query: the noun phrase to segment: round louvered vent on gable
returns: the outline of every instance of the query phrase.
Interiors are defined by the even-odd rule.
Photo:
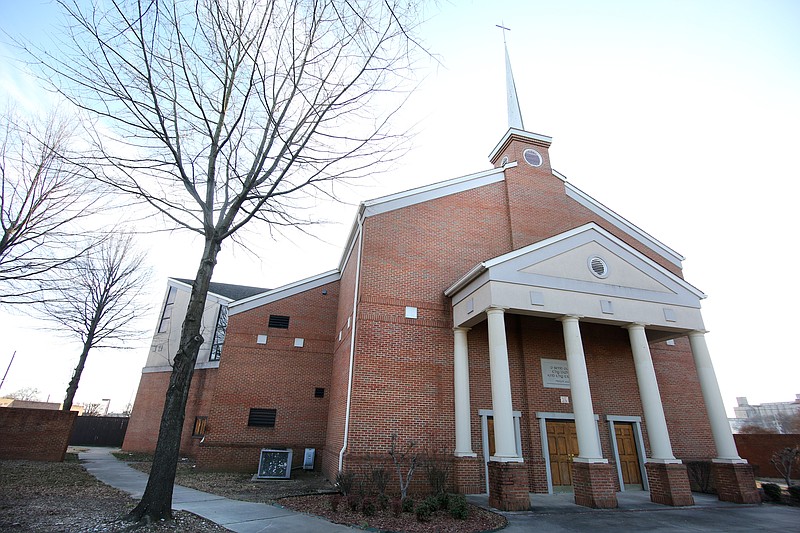
[[[523,157],[526,162],[530,165],[534,167],[540,167],[543,161],[542,157],[536,150],[532,149],[526,149],[523,153]]]
[[[608,276],[608,267],[606,263],[601,257],[594,256],[589,258],[588,265],[590,270],[596,277],[600,278],[604,278]]]

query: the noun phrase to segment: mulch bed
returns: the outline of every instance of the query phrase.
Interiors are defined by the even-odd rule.
[[[425,533],[473,533],[494,531],[507,526],[507,519],[502,516],[470,504],[468,517],[463,520],[453,518],[445,512],[440,511],[431,516],[430,520],[423,522],[418,521],[416,515],[408,512],[395,516],[391,509],[379,510],[372,516],[366,516],[359,511],[352,512],[344,500],[338,505],[337,512],[332,510],[331,500],[335,495],[311,495],[290,497],[277,500],[280,505],[293,510],[319,516],[336,523],[380,530],[386,532]]]

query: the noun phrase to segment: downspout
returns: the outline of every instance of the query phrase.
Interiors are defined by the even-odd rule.
[[[349,425],[353,380],[354,364],[354,356],[355,346],[357,306],[360,277],[360,271],[361,257],[363,246],[363,222],[364,218],[362,214],[358,220],[358,232],[359,244],[356,267],[356,273],[352,316],[353,320],[351,331],[351,341],[349,365],[348,385],[345,418],[343,445],[339,453],[338,467],[338,471],[341,472],[343,467],[343,456],[347,448],[349,432]]]

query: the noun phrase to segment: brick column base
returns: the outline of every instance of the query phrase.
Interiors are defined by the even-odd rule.
[[[489,477],[489,505],[497,509],[505,511],[525,511],[530,510],[529,488],[527,478],[527,466],[523,463],[490,461],[488,465]]]
[[[682,464],[646,463],[645,465],[648,478],[651,502],[673,506],[687,506],[694,505],[686,465]]]
[[[572,465],[573,484],[575,504],[593,508],[616,508],[618,504],[616,496],[615,473],[611,464],[605,463],[587,463],[574,461]]]
[[[483,465],[482,460],[477,457],[455,457],[453,460],[453,479],[455,492],[462,494],[479,494],[484,492],[485,487],[481,482],[481,472]]]
[[[746,463],[720,463],[714,462],[712,465],[712,473],[719,500],[737,503],[744,503],[749,504],[761,502],[760,497],[755,485],[755,481],[752,466]]]

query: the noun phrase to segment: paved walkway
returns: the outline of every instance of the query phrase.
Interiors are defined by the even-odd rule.
[[[285,533],[332,532],[352,532],[354,528],[335,524],[319,518],[299,513],[274,505],[239,501],[175,485],[173,495],[173,509],[189,511],[238,533],[277,532]],[[78,454],[87,471],[105,483],[131,494],[135,498],[141,498],[149,476],[114,458],[109,448],[91,448]]]
[[[739,505],[720,501],[713,495],[694,494],[696,506],[675,508],[650,502],[648,492],[638,491],[618,493],[619,509],[595,510],[575,505],[572,494],[541,495],[531,494],[532,512],[499,513],[507,517],[509,525],[502,533],[565,533],[570,532],[615,533],[632,531],[652,533],[681,532],[800,532],[800,508],[774,505]],[[215,522],[233,531],[243,533],[269,532],[294,533],[320,533],[351,532],[355,529],[272,505],[237,501],[176,485],[173,494],[173,509],[186,510]],[[142,496],[147,480],[147,475],[116,459],[108,448],[92,448],[78,454],[86,469],[101,481],[126,492],[137,498]],[[469,502],[488,508],[488,495],[468,495]]]

